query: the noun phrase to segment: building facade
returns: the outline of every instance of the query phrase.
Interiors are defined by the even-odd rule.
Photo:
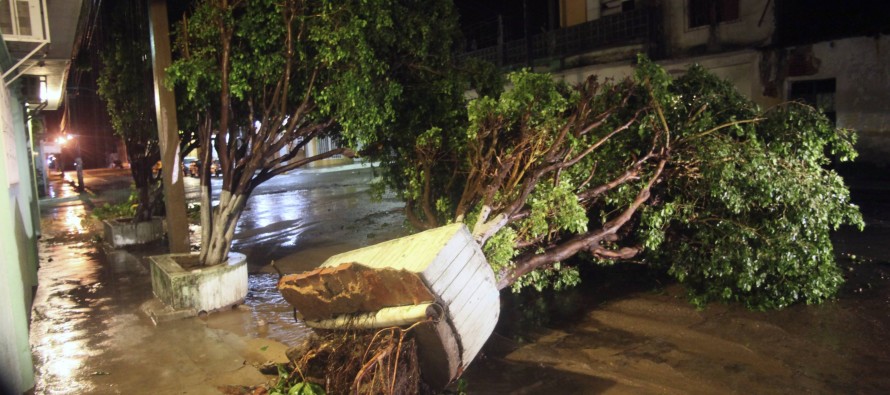
[[[0,88],[0,180],[0,293],[0,394],[20,394],[31,390],[35,384],[34,368],[29,340],[30,312],[37,280],[38,259],[37,252],[37,241],[40,235],[37,177],[41,172],[36,171],[35,160],[42,163],[42,158],[37,149],[42,132],[42,111],[57,109],[64,98],[65,86],[65,74],[70,65],[74,37],[84,1],[79,0],[51,1],[43,0],[0,0],[0,71],[3,75]]]
[[[645,53],[674,75],[697,63],[734,84],[739,91],[765,108],[791,100],[800,100],[821,108],[839,127],[857,130],[859,137],[860,162],[881,166],[890,165],[890,52],[887,47],[890,40],[890,4],[854,0],[850,2],[774,0],[549,0],[558,28],[512,40],[497,40],[498,45],[472,50],[464,55],[489,60],[507,69],[527,67],[536,71],[549,72],[569,83],[577,83],[594,74],[604,78],[622,78],[630,75],[636,54]]]
[[[0,247],[3,257],[0,261],[0,315],[0,392],[11,394],[23,393],[34,385],[33,366],[29,342],[29,321],[33,287],[37,286],[37,251],[36,246],[39,229],[39,215],[36,210],[35,181],[30,166],[29,137],[26,130],[24,100],[17,91],[18,84],[5,84],[0,84],[0,151],[3,157],[0,161]],[[12,64],[4,43],[0,51],[5,57],[3,71],[8,70]]]

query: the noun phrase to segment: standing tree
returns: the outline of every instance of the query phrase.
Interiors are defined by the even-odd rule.
[[[102,65],[98,80],[98,93],[105,102],[115,133],[124,140],[130,163],[131,172],[138,195],[138,204],[134,218],[137,222],[150,220],[159,200],[154,190],[161,176],[153,174],[153,167],[160,158],[154,109],[148,28],[145,3],[137,0],[127,0],[106,4],[101,13],[103,29],[100,33],[100,38],[105,45],[100,54]]]
[[[509,75],[510,89],[495,97],[483,97],[469,103],[465,129],[428,128],[402,137],[413,151],[390,174],[391,185],[402,186],[410,221],[423,229],[454,221],[467,223],[498,275],[499,287],[562,286],[578,283],[578,269],[563,261],[577,255],[598,263],[628,260],[660,264],[695,293],[695,301],[722,300],[742,301],[753,307],[781,307],[799,301],[818,302],[834,294],[842,280],[832,253],[829,231],[843,224],[862,225],[861,216],[840,176],[824,167],[829,163],[828,151],[842,161],[855,157],[852,133],[832,128],[822,113],[796,102],[763,111],[736,92],[733,87],[696,66],[675,81],[654,63],[642,58],[633,79],[600,83],[594,77],[573,88],[553,81],[552,76],[522,72]],[[463,158],[442,169],[437,162],[443,158]]]
[[[387,76],[388,66],[380,54],[385,46],[397,41],[401,27],[393,23],[393,2],[385,0],[356,0],[344,1],[322,0],[200,0],[178,28],[176,44],[180,57],[168,71],[171,84],[183,90],[194,111],[201,150],[201,207],[202,241],[200,259],[204,265],[217,264],[227,259],[236,226],[247,200],[256,187],[272,177],[337,154],[352,154],[344,147],[310,157],[301,157],[302,148],[313,138],[336,134],[349,141],[364,141],[363,132],[376,130],[394,116],[392,101],[400,92],[400,85]],[[216,207],[212,206],[209,171],[212,157],[211,149],[216,152],[222,171],[222,189]]]

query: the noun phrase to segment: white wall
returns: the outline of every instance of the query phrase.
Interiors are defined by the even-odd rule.
[[[836,82],[835,105],[838,127],[855,129],[859,134],[860,140],[857,146],[861,154],[860,161],[883,165],[890,165],[890,36],[883,35],[876,37],[859,37],[823,42],[812,45],[812,52],[815,58],[817,72],[812,75],[788,77],[785,82],[785,95],[789,90],[790,84],[795,81],[834,78]]]
[[[742,94],[764,107],[770,106],[778,102],[778,99],[763,96],[759,80],[759,52],[752,50],[743,50],[734,52],[690,58],[665,60],[658,62],[666,71],[675,76],[679,76],[692,65],[696,63],[700,64],[716,75],[731,82]],[[632,75],[633,69],[630,61],[621,61],[566,70],[556,74],[556,78],[560,78],[570,84],[578,84],[592,74],[598,75],[601,80],[609,78],[618,80]]]
[[[720,23],[717,27],[715,32],[717,40],[723,49],[729,49],[763,45],[768,44],[773,33],[775,25],[773,7],[774,1],[768,0],[739,0],[739,16],[737,20]],[[707,45],[711,34],[709,26],[701,26],[689,29],[688,12],[689,0],[666,0],[661,2],[663,9],[664,25],[667,44],[671,52],[669,56],[677,56],[686,53],[693,48]]]

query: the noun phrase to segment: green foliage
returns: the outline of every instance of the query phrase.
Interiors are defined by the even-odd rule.
[[[352,142],[368,141],[364,134],[378,128],[395,116],[391,103],[401,92],[400,85],[385,75],[389,67],[385,61],[380,43],[392,42],[399,28],[393,25],[393,3],[386,0],[362,1],[311,1],[298,8],[275,0],[253,0],[225,9],[212,0],[199,1],[186,22],[178,27],[176,40],[181,56],[168,70],[168,86],[182,88],[188,101],[194,104],[189,111],[197,112],[218,106],[223,82],[222,48],[219,23],[231,32],[230,56],[228,81],[236,123],[246,130],[262,115],[255,106],[270,104],[271,94],[279,81],[289,72],[288,99],[291,106],[270,109],[273,115],[287,115],[308,95],[314,111],[309,117],[315,120],[335,118],[345,139]],[[288,47],[288,28],[297,31],[292,48]]]
[[[244,1],[198,0],[175,31],[178,58],[168,70],[167,85],[175,88],[186,103],[179,105],[188,126],[197,129],[198,143],[206,154],[215,149],[222,171],[222,189],[247,198],[257,186],[270,178],[311,162],[345,151],[346,147],[364,147],[362,154],[391,164],[398,153],[386,147],[408,147],[413,155],[413,144],[389,144],[402,139],[404,130],[426,132],[432,149],[438,132],[433,126],[447,127],[422,121],[425,116],[440,119],[454,118],[461,111],[438,111],[457,108],[440,104],[462,98],[463,86],[429,77],[447,72],[438,68],[450,62],[457,18],[451,3],[431,0],[405,2],[390,0],[250,0]],[[225,258],[228,249],[208,246],[230,246],[234,227],[244,206],[236,207],[203,207],[206,218],[215,224],[204,236],[202,259],[213,261]],[[315,137],[334,137],[340,149],[300,159],[299,152]],[[241,199],[220,200],[219,205],[240,204]]]
[[[566,265],[558,262],[546,267],[537,269],[521,277],[511,285],[511,290],[516,293],[520,292],[524,288],[531,287],[540,292],[547,288],[551,288],[558,291],[570,288],[580,284],[580,274],[577,267]]]
[[[278,365],[278,378],[275,384],[269,389],[268,394],[271,395],[324,395],[326,393],[322,387],[313,383],[302,381],[297,381],[298,377],[294,378],[291,374],[289,374],[283,365]]]
[[[519,253],[514,246],[516,242],[516,231],[509,227],[503,229],[490,238],[483,248],[486,257],[489,263],[495,272],[499,272],[510,267],[512,263],[512,259]]]
[[[117,5],[118,17],[121,22],[106,27],[112,31],[107,44],[100,55],[102,65],[97,82],[99,94],[105,102],[115,133],[128,140],[136,140],[146,144],[157,140],[157,135],[152,87],[152,68],[150,59],[149,38],[145,23],[138,20],[142,15],[129,0]]]
[[[742,302],[753,308],[780,308],[796,302],[818,303],[835,294],[843,280],[835,261],[829,232],[845,224],[862,227],[863,223],[857,207],[850,202],[850,193],[840,177],[826,166],[831,162],[827,152],[844,161],[854,157],[852,132],[834,129],[822,114],[809,107],[791,103],[762,112],[751,102],[740,95],[728,84],[697,66],[672,83],[662,100],[676,139],[671,168],[658,195],[661,199],[643,210],[638,235],[655,258],[667,265],[669,273],[688,286],[697,304],[717,300]],[[757,122],[737,123],[756,118]]]
[[[579,235],[587,231],[588,221],[586,209],[581,206],[575,193],[576,187],[571,182],[565,180],[557,185],[547,184],[539,184],[528,201],[530,216],[518,224],[523,233],[535,238],[546,235],[552,229],[558,231],[564,231]]]
[[[388,125],[375,131],[361,154],[381,163],[384,171],[380,186],[386,186],[410,202],[423,199],[426,187],[431,188],[430,195],[436,197],[430,203],[433,218],[426,218],[428,213],[418,209],[418,214],[425,219],[442,223],[449,221],[456,204],[455,187],[458,183],[447,181],[461,176],[466,146],[466,94],[472,90],[483,94],[498,93],[503,87],[503,76],[493,64],[472,59],[459,59],[452,56],[460,51],[461,40],[458,27],[458,17],[451,1],[424,0],[413,2],[396,2],[392,8],[392,20],[396,30],[394,35],[380,37],[375,46],[387,48],[383,56],[388,66],[387,78],[400,84],[400,91],[392,103],[394,114]],[[436,180],[428,185],[426,179]]]
[[[97,92],[104,102],[115,133],[123,139],[131,165],[131,173],[137,189],[141,189],[139,205],[130,216],[139,221],[151,219],[154,202],[150,191],[158,182],[159,178],[152,175],[151,167],[160,159],[160,154],[153,98],[153,77],[150,53],[146,10],[143,3],[136,1],[120,1],[103,8],[102,18],[103,46],[99,55],[102,64],[97,81]]]
[[[129,202],[122,202],[124,203],[112,204],[106,203],[101,206],[94,208],[90,215],[100,220],[124,218],[131,218],[135,215],[136,209],[136,205],[132,204]]]
[[[688,286],[693,302],[726,301],[741,302],[753,308],[780,308],[796,302],[819,303],[835,294],[842,279],[833,255],[829,232],[843,225],[862,226],[862,219],[842,179],[828,167],[833,159],[843,161],[855,158],[853,132],[833,128],[819,111],[793,102],[764,111],[739,94],[732,86],[696,65],[676,80],[649,59],[641,58],[632,80],[592,82],[569,88],[547,76],[523,71],[507,75],[509,89],[498,95],[484,96],[468,103],[465,121],[430,125],[392,148],[403,154],[399,175],[405,178],[400,190],[420,219],[430,214],[419,209],[428,192],[440,223],[460,218],[472,228],[484,204],[496,211],[519,199],[520,208],[507,213],[509,221],[482,246],[494,270],[503,279],[520,268],[525,275],[511,278],[513,289],[573,286],[580,279],[575,267],[558,263],[568,257],[551,252],[581,237],[611,232],[612,226],[621,226],[615,233],[572,251],[587,251],[594,262],[605,263],[624,257],[643,256]],[[501,176],[484,179],[474,196],[469,173],[492,174],[505,163],[512,166]],[[540,171],[530,182],[527,173],[561,164],[571,163],[552,172]],[[432,159],[449,159],[439,168],[425,168]],[[494,194],[484,195],[490,184],[498,187]],[[523,182],[534,183],[524,196]],[[535,261],[532,271],[520,266]],[[551,260],[534,260],[553,253]],[[469,203],[463,213],[458,202]],[[629,219],[616,222],[627,211]]]
[[[106,203],[101,206],[94,208],[90,214],[95,218],[101,220],[128,218],[133,218],[136,213],[136,209],[139,203],[138,192],[133,188],[131,188],[131,192],[127,200],[123,202],[115,204]]]

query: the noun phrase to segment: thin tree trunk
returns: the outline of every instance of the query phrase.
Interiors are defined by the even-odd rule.
[[[227,191],[221,191],[219,205],[214,209],[212,227],[209,239],[202,241],[202,247],[201,262],[207,266],[223,263],[227,260],[234,236],[235,229],[245,206],[248,196],[243,194],[238,195],[234,195]]]

